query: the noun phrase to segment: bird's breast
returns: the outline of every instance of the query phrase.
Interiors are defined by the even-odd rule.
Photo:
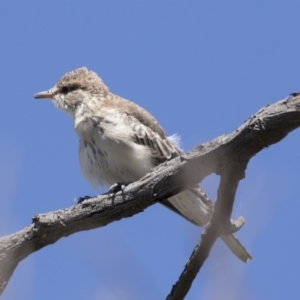
[[[153,162],[150,149],[143,145],[137,145],[132,139],[132,133],[130,127],[124,122],[115,118],[111,118],[105,117],[101,118],[91,117],[93,118],[83,119],[75,125],[75,129],[80,138],[79,153],[79,157],[81,169],[85,178],[94,186],[101,185],[99,186],[111,185],[117,182],[130,182],[138,180],[151,170],[153,166]]]

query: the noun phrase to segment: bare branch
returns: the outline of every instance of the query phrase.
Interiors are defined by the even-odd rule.
[[[223,234],[232,233],[232,228],[230,220],[231,213],[238,184],[247,165],[232,163],[222,170],[220,184],[218,190],[217,198],[214,209],[214,212],[209,223],[201,234],[201,238],[192,253],[187,263],[186,264],[182,273],[166,299],[169,300],[175,300],[184,299],[191,287],[192,283],[208,256],[213,245],[218,237]]]
[[[198,146],[186,155],[160,165],[138,182],[132,184],[126,187],[124,194],[119,193],[113,197],[109,195],[98,196],[79,205],[45,214],[39,214],[33,218],[33,224],[18,232],[0,239],[0,293],[2,292],[19,262],[30,254],[69,235],[83,230],[87,230],[103,226],[126,217],[129,217],[142,211],[152,204],[167,198],[200,182],[210,173],[223,174],[231,164],[235,163],[246,166],[251,157],[264,148],[279,141],[300,125],[300,97],[296,96],[290,99],[286,99],[265,107],[249,119],[235,131],[228,135],[221,136],[207,143]],[[203,256],[207,256],[216,238],[210,231],[214,232],[210,225],[204,232],[201,244],[204,249]],[[225,219],[229,220],[233,204],[227,200]],[[231,192],[234,197],[235,188],[229,189],[230,186],[222,192],[227,193]],[[227,197],[219,195],[222,191],[220,186],[218,195],[218,203],[224,200],[219,200]],[[227,230],[225,221],[221,223],[223,230]],[[216,203],[215,215],[219,210]],[[229,180],[228,184],[233,183]]]

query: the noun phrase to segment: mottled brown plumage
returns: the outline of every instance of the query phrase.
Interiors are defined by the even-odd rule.
[[[65,74],[53,88],[45,92],[37,94],[34,98],[50,98],[57,107],[70,114],[74,120],[74,127],[80,139],[79,146],[79,156],[81,168],[84,176],[93,186],[104,185],[112,185],[117,182],[129,182],[138,180],[151,170],[155,166],[165,161],[182,154],[175,136],[167,137],[161,126],[151,114],[136,104],[111,93],[96,73],[89,71],[84,67]],[[205,195],[197,186],[178,194],[163,202],[168,207],[193,223],[201,226],[207,224],[213,211],[213,205]],[[242,260],[246,262],[252,257],[233,235],[221,237],[232,251]]]

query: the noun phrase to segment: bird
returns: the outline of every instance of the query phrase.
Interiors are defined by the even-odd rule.
[[[95,188],[113,186],[117,183],[133,182],[142,178],[156,166],[183,154],[179,144],[179,139],[177,135],[167,136],[158,121],[147,111],[135,103],[112,93],[99,76],[94,72],[82,67],[69,72],[62,76],[52,88],[34,95],[35,99],[49,98],[55,106],[71,116],[74,122],[74,128],[79,138],[79,160],[82,173],[88,182]],[[161,203],[197,226],[204,226],[208,223],[213,212],[213,204],[204,193],[199,186],[195,186],[179,193]],[[221,238],[231,250],[241,261],[246,262],[252,259],[251,255],[233,234],[221,235]]]

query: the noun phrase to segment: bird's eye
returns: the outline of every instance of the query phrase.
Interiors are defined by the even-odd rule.
[[[61,92],[65,94],[67,94],[70,90],[71,89],[67,86],[63,86],[61,89]]]

